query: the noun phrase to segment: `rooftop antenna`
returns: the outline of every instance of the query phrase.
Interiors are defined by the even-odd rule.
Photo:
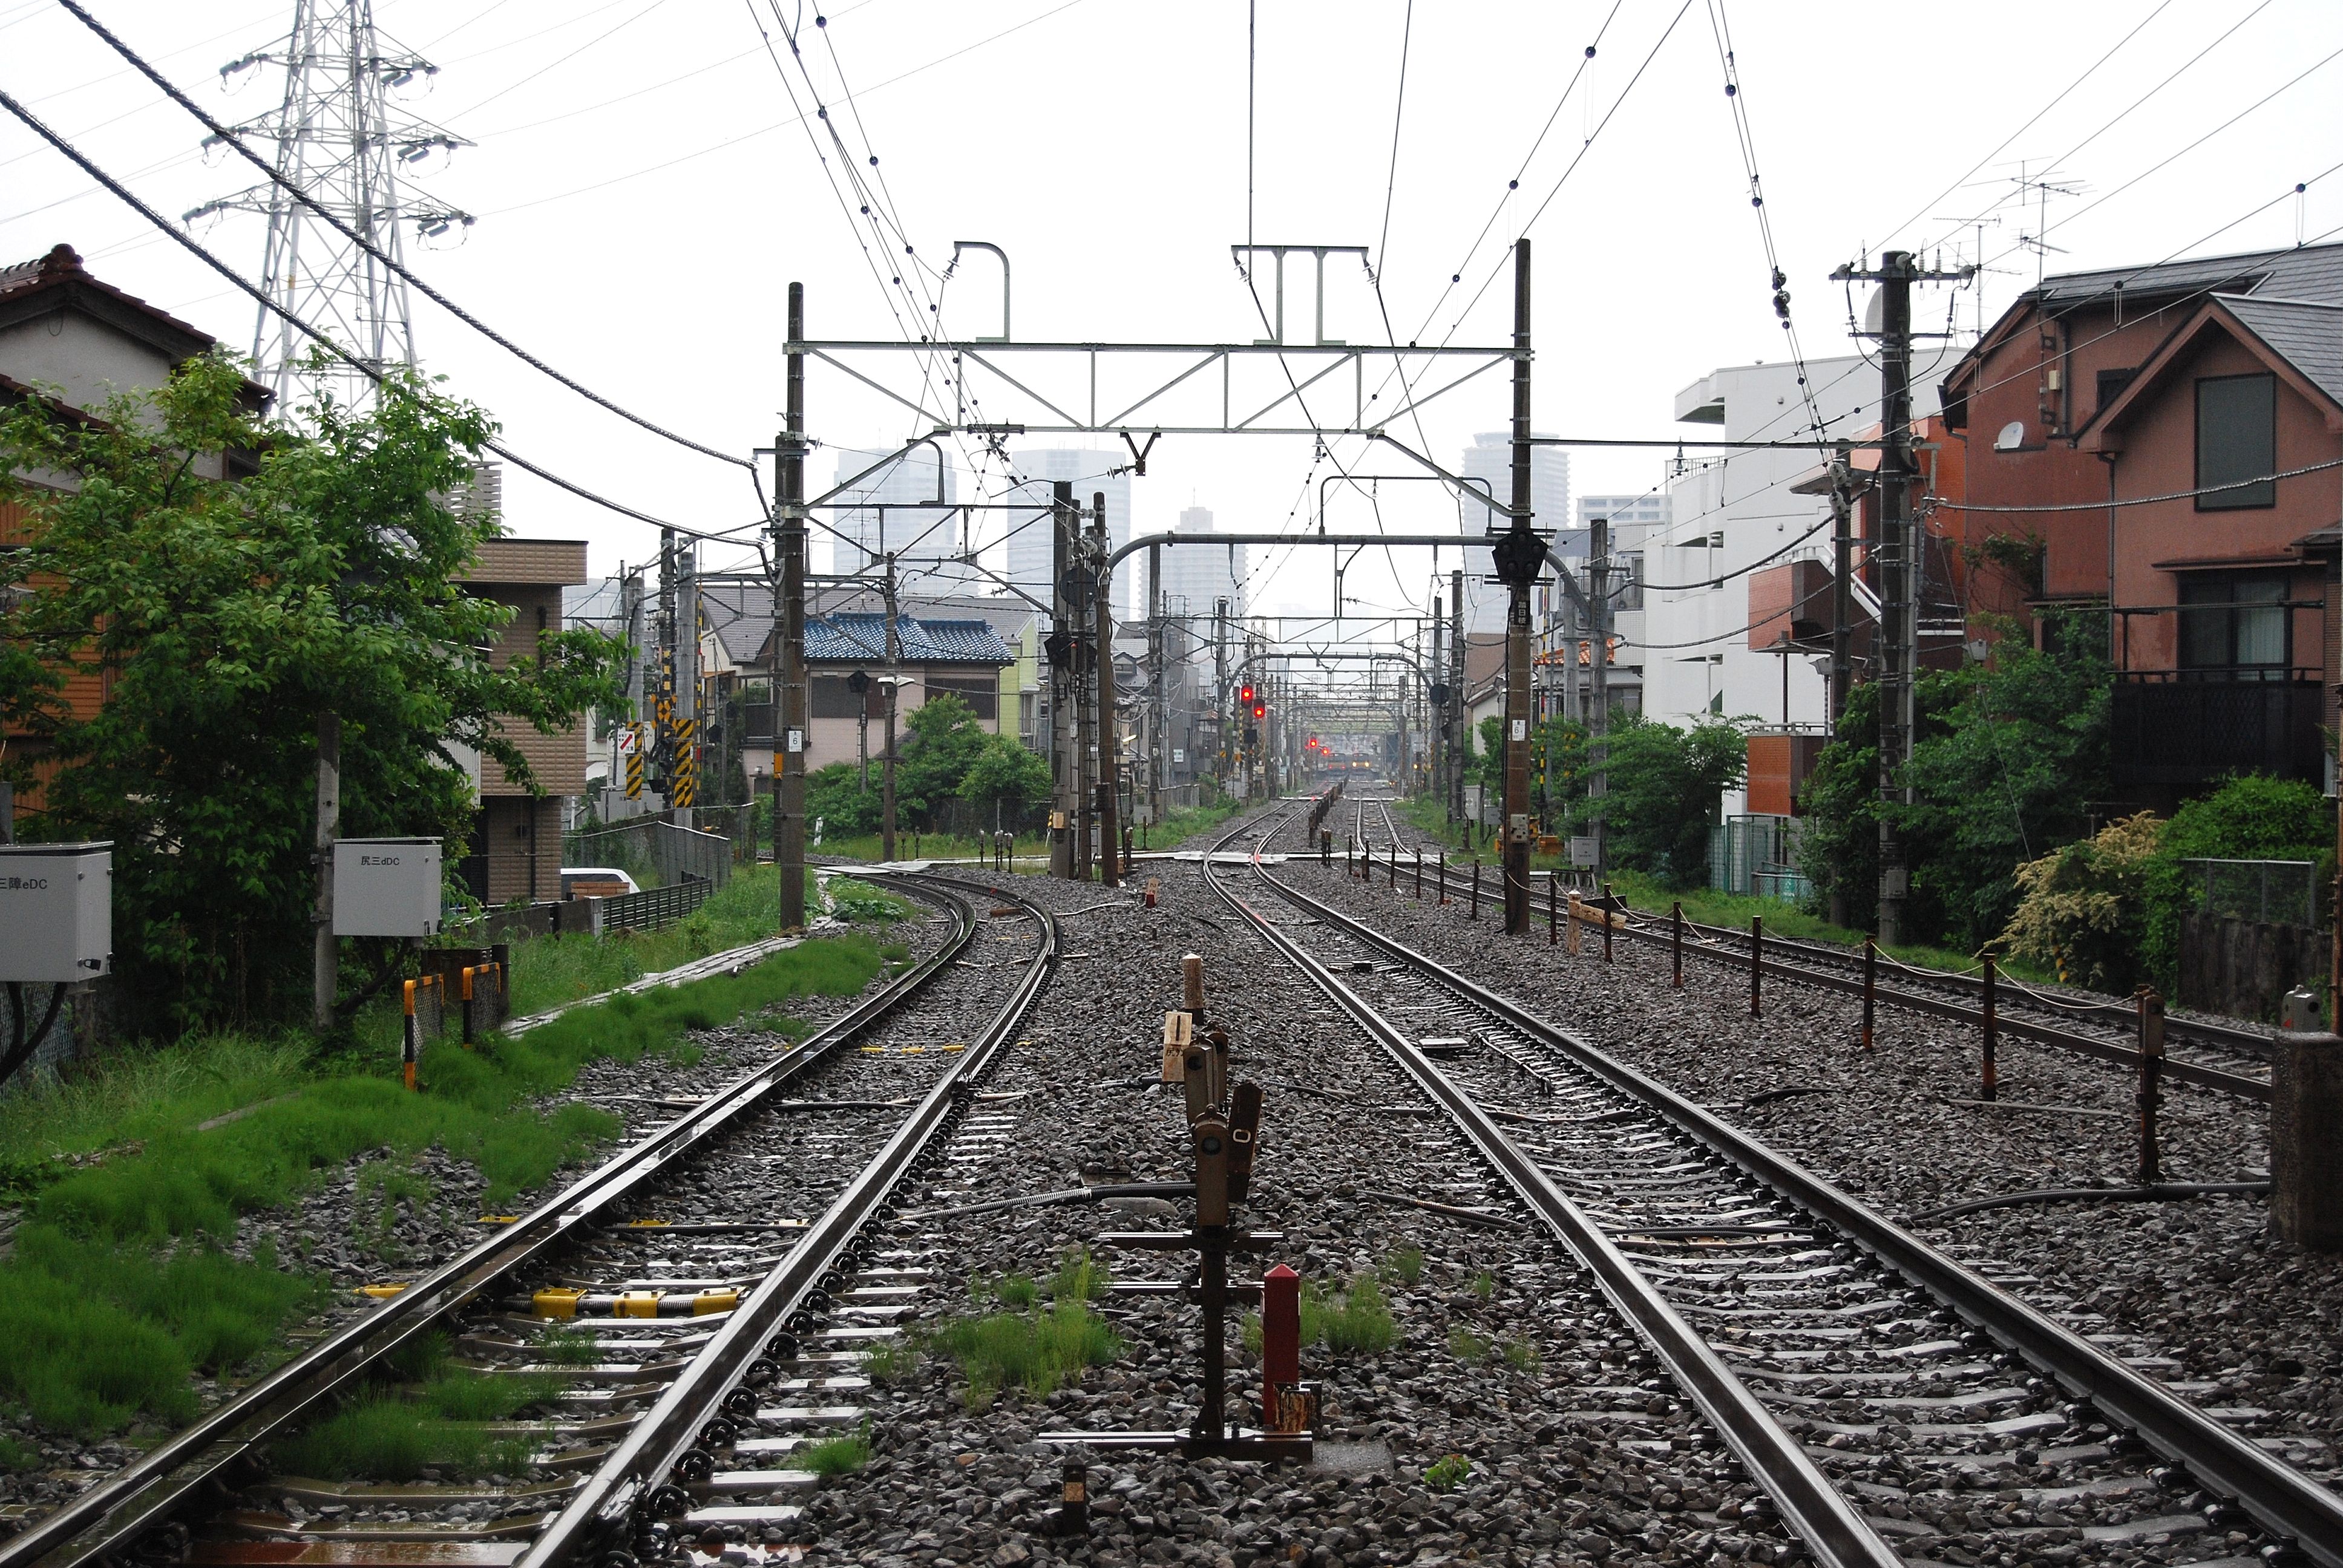
[[[221,67],[223,83],[257,66],[282,66],[286,80],[279,107],[234,128],[241,136],[276,142],[275,173],[402,265],[406,225],[426,242],[462,232],[476,221],[468,213],[401,192],[399,176],[470,143],[393,106],[393,95],[435,77],[438,67],[378,35],[369,0],[296,0],[292,28],[283,39]],[[267,217],[262,283],[273,306],[317,327],[377,373],[416,364],[411,308],[405,283],[272,183],[207,202],[185,215],[186,222],[225,211],[254,212]],[[344,365],[316,371],[305,366],[306,337],[268,307],[258,310],[253,353],[259,379],[276,393],[279,407],[329,391],[344,406],[362,406],[372,398],[372,379]]]

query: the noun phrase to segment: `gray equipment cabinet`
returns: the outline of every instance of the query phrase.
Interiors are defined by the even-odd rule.
[[[96,979],[109,972],[112,956],[110,842],[0,845],[0,981],[69,984]]]

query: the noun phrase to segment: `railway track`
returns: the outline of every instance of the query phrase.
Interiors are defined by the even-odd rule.
[[[1056,962],[1057,920],[1030,900],[948,878],[872,876],[947,912],[954,929],[940,949],[830,1024],[678,1117],[273,1373],[0,1546],[5,1568],[74,1568],[98,1563],[543,1568],[584,1558],[619,1568],[701,1529],[784,1526],[815,1477],[787,1463],[791,1452],[860,1422],[860,1354],[889,1335],[927,1282],[917,1258],[867,1255],[866,1229],[906,1175],[987,1132],[977,1084],[1003,1051]],[[455,1368],[488,1379],[526,1377],[559,1387],[551,1421],[507,1422],[483,1434],[526,1443],[533,1483],[380,1485],[279,1474],[270,1453],[428,1346],[453,1352]],[[1016,951],[979,961],[971,950],[989,920]]]
[[[1986,1018],[1981,977],[1906,966],[1881,953],[1868,982],[1862,950],[1766,934],[1756,960],[1764,977],[1860,997],[1868,984],[1877,1005],[1926,1014],[1982,1030]],[[1995,988],[1994,1024],[1996,1033],[2138,1070],[2137,1008],[2130,1003],[2048,993],[2003,978]],[[2164,1015],[2165,1077],[2263,1103],[2271,1096],[2267,1069],[2271,1049],[2267,1030],[2208,1019]],[[1376,850],[1375,869],[1390,885],[1412,889],[1420,881],[1429,895],[1454,904],[1471,901],[1472,875],[1425,851],[1426,844],[1411,845],[1385,809],[1386,837],[1362,840]],[[1682,950],[1689,959],[1749,970],[1753,958],[1750,932],[1684,920]],[[1652,946],[1671,947],[1677,941],[1671,919],[1624,909],[1626,922],[1615,928],[1617,937]],[[1551,871],[1532,872],[1533,922],[1547,919],[1546,910],[1569,896]],[[1483,919],[1501,905],[1502,891],[1490,867],[1478,886]],[[1358,809],[1363,820],[1373,800],[1361,799]]]
[[[2155,1346],[2096,1342],[2097,1319],[2041,1312],[1765,1145],[1579,1039],[1305,895],[1255,863],[1244,879],[1304,915],[1298,927],[1271,920],[1210,864],[1204,874],[1260,935],[1363,1026],[1440,1102],[1473,1149],[1572,1247],[1824,1562],[1873,1562],[1884,1534],[1920,1557],[1952,1545],[1976,1560],[2131,1561],[2147,1545],[2164,1561],[2312,1561],[2343,1564],[2343,1499],[2153,1379]]]

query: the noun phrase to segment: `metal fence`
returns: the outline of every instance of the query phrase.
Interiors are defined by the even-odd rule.
[[[629,930],[639,931],[652,930],[683,919],[705,903],[717,889],[714,882],[695,878],[674,885],[597,900],[601,931]]]
[[[670,887],[695,877],[719,886],[729,881],[735,858],[734,840],[721,833],[704,832],[661,820],[640,820],[564,836],[563,857],[566,866],[608,866],[625,869],[645,887]]]
[[[1812,891],[1812,883],[1796,869],[1803,831],[1799,819],[1780,815],[1733,815],[1710,829],[1708,885],[1731,892],[1792,900],[1803,899]]]
[[[2197,885],[2199,913],[2230,919],[2316,929],[2322,926],[2316,863],[2308,861],[2208,859],[2185,860],[2183,864]]]

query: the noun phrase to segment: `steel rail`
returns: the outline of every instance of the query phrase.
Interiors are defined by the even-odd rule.
[[[1409,1075],[1446,1111],[1453,1122],[1590,1272],[1610,1302],[1634,1328],[1778,1508],[1783,1519],[1825,1568],[1895,1568],[1903,1561],[1719,1356],[1604,1232],[1488,1115],[1413,1041],[1317,960],[1218,879],[1207,860],[1205,879],[1267,941],[1366,1030]],[[1272,888],[1283,891],[1255,859],[1253,869]]]
[[[1616,1089],[1648,1105],[1685,1133],[1818,1218],[2042,1371],[2170,1461],[2184,1465],[2205,1489],[2231,1497],[2266,1531],[2294,1542],[2326,1568],[2343,1568],[2343,1497],[2256,1446],[2194,1405],[1959,1263],[1793,1160],[1590,1043],[1257,869],[1255,873],[1282,898],[1374,950],[1379,950],[1557,1050]]]
[[[1056,962],[1060,930],[1053,915],[1031,900],[991,885],[922,874],[873,872],[863,876],[912,887],[925,881],[1012,900],[1039,921],[1043,938],[1014,991],[873,1157],[729,1316],[724,1324],[570,1498],[554,1522],[534,1541],[514,1568],[552,1568],[584,1551],[621,1550],[637,1508],[660,1513],[663,1477],[697,1442],[700,1426],[763,1356],[766,1337],[784,1325],[798,1326],[817,1292],[840,1265],[868,1221],[888,1214],[887,1196],[960,1109],[1030,1009]],[[677,1493],[671,1503],[678,1514],[689,1508],[688,1500]]]
[[[940,949],[792,1049],[713,1095],[699,1108],[665,1124],[369,1312],[359,1316],[166,1441],[0,1544],[0,1568],[80,1568],[109,1554],[211,1493],[212,1483],[247,1483],[264,1445],[347,1387],[386,1356],[437,1324],[528,1263],[850,1040],[914,995],[967,948],[976,930],[975,909],[957,893],[939,892],[928,897],[957,916],[956,930]]]

